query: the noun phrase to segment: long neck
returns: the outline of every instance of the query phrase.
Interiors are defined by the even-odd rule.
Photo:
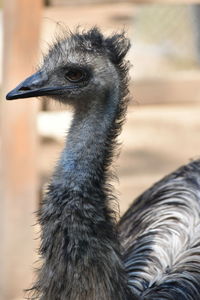
[[[66,145],[59,162],[54,178],[54,183],[64,184],[64,188],[82,192],[83,190],[91,192],[103,191],[106,180],[107,171],[112,159],[114,144],[114,140],[120,129],[118,125],[116,129],[116,119],[118,119],[120,106],[119,97],[118,93],[115,89],[115,93],[110,93],[109,91],[102,96],[102,99],[93,96],[93,100],[89,103],[83,104],[76,109],[71,127],[69,131]],[[101,198],[102,203],[106,198]]]
[[[115,87],[112,97],[110,91],[106,92],[101,99],[93,97],[92,105],[86,104],[75,111],[74,118],[68,136],[67,142],[51,184],[40,215],[40,222],[42,226],[42,242],[40,251],[44,260],[35,289],[41,299],[50,300],[106,300],[123,300],[128,299],[129,295],[126,276],[120,256],[120,248],[116,230],[114,213],[111,207],[112,192],[107,183],[108,169],[112,156],[114,140],[120,128],[120,123],[123,111],[119,92]]]

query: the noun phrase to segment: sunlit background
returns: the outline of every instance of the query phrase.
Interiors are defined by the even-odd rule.
[[[0,35],[5,37],[1,39],[0,62],[4,70],[1,77],[2,99],[0,106],[1,123],[0,132],[1,137],[0,148],[1,165],[0,172],[0,234],[2,238],[0,245],[0,300],[23,299],[23,289],[29,287],[33,271],[32,261],[36,259],[33,255],[38,242],[30,242],[37,236],[38,226],[30,227],[37,221],[33,213],[38,207],[47,183],[63,145],[65,135],[73,114],[54,102],[45,100],[24,100],[7,103],[4,94],[24,78],[32,73],[41,59],[41,52],[45,53],[49,45],[65,24],[72,30],[78,26],[88,28],[97,24],[107,34],[124,29],[131,40],[132,46],[127,58],[131,61],[130,80],[131,99],[125,126],[120,138],[122,143],[121,154],[114,166],[120,181],[114,183],[120,203],[120,213],[122,214],[136,197],[152,184],[179,166],[199,156],[200,148],[200,4],[192,4],[189,0],[182,4],[178,1],[147,1],[65,0],[47,0],[41,5],[42,0],[34,0],[35,5],[32,0],[5,0],[4,24],[2,8],[0,14]]]

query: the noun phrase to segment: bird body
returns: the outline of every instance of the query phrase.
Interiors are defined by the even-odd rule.
[[[32,289],[34,299],[47,300],[148,300],[164,299],[198,300],[200,288],[200,262],[199,203],[200,180],[198,174],[200,167],[200,162],[196,161],[168,176],[142,195],[136,201],[117,224],[115,211],[112,204],[115,199],[109,180],[111,177],[109,169],[117,142],[116,138],[120,132],[124,119],[128,102],[127,76],[128,66],[124,59],[130,45],[124,34],[116,34],[110,37],[104,37],[96,27],[87,32],[70,34],[56,43],[50,50],[38,72],[27,79],[7,95],[8,100],[45,95],[72,106],[74,110],[74,117],[68,134],[67,141],[38,214],[39,222],[42,230],[40,252],[42,264],[38,272],[38,278]]]
[[[200,160],[196,160],[180,168],[157,183],[138,198],[136,200],[121,219],[119,225],[120,239],[124,249],[123,260],[126,270],[129,275],[129,285],[133,292],[137,294],[142,295],[142,299],[169,300],[175,299],[180,300],[196,300],[200,299]]]

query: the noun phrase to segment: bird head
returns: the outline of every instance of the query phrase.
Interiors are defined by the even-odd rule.
[[[99,92],[104,93],[116,82],[125,70],[123,59],[128,50],[130,45],[129,41],[124,35],[124,33],[119,34],[115,34],[109,37],[104,37],[102,33],[97,28],[93,28],[86,32],[69,33],[55,43],[44,58],[42,65],[36,73],[26,79],[5,96],[7,100],[44,96],[48,96],[62,102],[72,104],[78,101],[85,101]]]

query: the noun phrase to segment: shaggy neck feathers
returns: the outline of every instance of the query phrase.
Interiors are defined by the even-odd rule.
[[[50,185],[48,193],[40,213],[40,222],[42,226],[42,242],[40,250],[44,263],[39,273],[39,279],[34,288],[40,299],[51,300],[62,300],[66,299],[73,300],[96,300],[129,299],[129,293],[127,285],[127,278],[121,261],[118,237],[115,226],[116,221],[109,203],[113,197],[107,184],[108,170],[113,153],[115,140],[120,130],[126,106],[126,101],[122,102],[122,94],[117,84],[112,93],[109,91],[104,94],[104,98],[100,99],[96,96],[88,106],[76,109],[66,145],[54,176]]]
[[[80,53],[85,56],[84,63],[89,60],[90,65],[94,62],[93,77],[81,94],[76,88],[69,96],[75,111],[71,127],[69,131],[66,145],[61,157],[39,214],[39,220],[42,230],[40,253],[43,259],[43,264],[39,271],[38,280],[32,289],[35,297],[41,300],[119,300],[135,299],[130,293],[128,286],[128,281],[121,258],[121,252],[116,225],[115,213],[111,207],[113,198],[112,189],[108,183],[109,175],[108,171],[113,157],[116,142],[116,138],[120,132],[127,106],[127,74],[128,68],[123,59],[129,48],[130,44],[123,34],[118,34],[105,38],[96,27],[87,32],[72,34],[68,39],[59,41],[50,51],[44,63],[48,67],[52,62],[52,57],[57,57],[62,65],[63,53],[73,53],[70,58],[80,60]],[[65,101],[65,97],[62,93],[60,101]]]
[[[108,92],[106,96],[109,99],[98,99],[98,97],[92,99],[92,104],[87,106],[76,108],[73,121],[69,133],[65,149],[62,154],[56,173],[55,171],[54,182],[57,183],[64,183],[65,187],[67,182],[67,188],[73,190],[81,192],[85,191],[88,192],[92,190],[102,189],[106,180],[107,170],[112,158],[113,142],[110,136],[115,121],[119,98],[118,91],[115,91],[112,96]],[[65,177],[66,181],[63,180]]]

